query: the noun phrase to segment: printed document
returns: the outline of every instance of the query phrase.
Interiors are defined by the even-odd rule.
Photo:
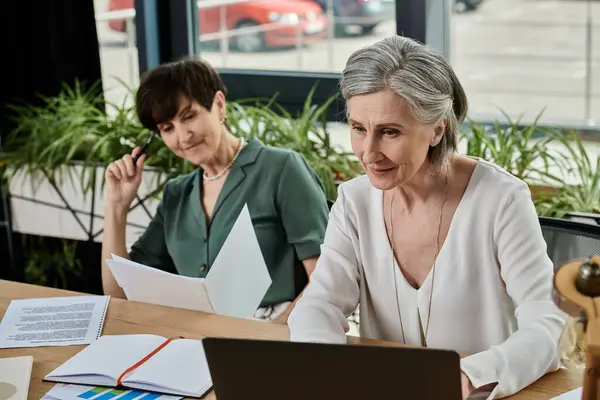
[[[89,344],[96,340],[101,335],[110,296],[75,296],[66,297],[37,298],[11,301],[0,324],[0,348],[9,348],[78,345]]]
[[[113,255],[106,262],[117,282],[130,300],[200,311],[235,317],[252,319],[272,282],[257,239],[247,205],[242,210],[217,256],[205,279],[188,277],[172,274]]]

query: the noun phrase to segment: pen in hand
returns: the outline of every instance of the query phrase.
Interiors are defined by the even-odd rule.
[[[134,158],[133,161],[133,165],[136,166],[137,164],[137,162],[140,156],[145,153],[152,140],[153,140],[156,134],[156,131],[153,131],[138,153]]]

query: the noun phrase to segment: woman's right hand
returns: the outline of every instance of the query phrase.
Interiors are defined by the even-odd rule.
[[[136,147],[131,154],[127,154],[120,159],[113,162],[108,166],[105,172],[106,188],[106,206],[111,208],[116,211],[126,213],[134,200],[141,182],[143,166],[147,154],[142,154],[134,167],[133,160],[140,151],[140,147]]]

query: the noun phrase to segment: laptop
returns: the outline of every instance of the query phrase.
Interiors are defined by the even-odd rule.
[[[307,343],[261,340],[218,338],[204,338],[203,342],[216,396],[220,400],[239,400],[243,399],[280,400],[352,400],[409,399],[413,400],[428,399],[461,400],[460,357],[455,351],[419,348]]]

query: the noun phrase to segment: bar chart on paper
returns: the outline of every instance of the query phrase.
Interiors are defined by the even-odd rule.
[[[104,387],[97,387],[69,384],[57,384],[46,394],[42,400],[174,400],[183,398],[177,396],[163,395],[156,393],[125,389],[123,390]]]

